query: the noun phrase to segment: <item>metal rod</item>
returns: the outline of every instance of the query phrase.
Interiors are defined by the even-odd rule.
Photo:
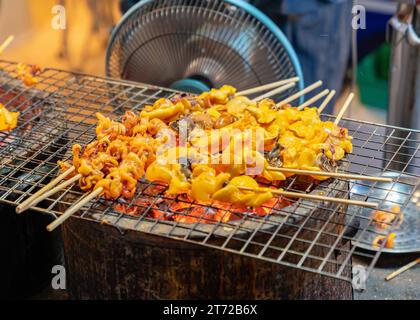
[[[357,180],[371,181],[382,182],[392,182],[393,180],[392,178],[382,177],[371,176],[351,174],[332,172],[305,170],[298,169],[294,169],[279,167],[275,167],[269,166],[266,170],[272,171],[276,171],[286,173],[291,173],[301,175],[322,176],[327,177],[344,178],[342,179]]]
[[[237,188],[246,191],[261,192],[265,192],[270,191],[271,193],[280,195],[293,198],[299,198],[317,201],[323,201],[344,204],[362,206],[362,207],[377,208],[379,203],[368,202],[338,198],[328,197],[316,195],[294,192],[285,191],[281,190],[276,190],[268,188],[261,188],[255,189],[241,186]]]

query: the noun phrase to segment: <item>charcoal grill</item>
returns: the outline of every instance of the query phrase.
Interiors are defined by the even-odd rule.
[[[23,298],[36,293],[43,289],[50,283],[51,269],[54,265],[63,263],[61,234],[59,230],[49,233],[45,231],[45,224],[52,221],[52,217],[48,215],[37,216],[33,214],[22,216],[16,216],[14,206],[2,203],[0,207],[2,222],[0,228],[0,238],[2,258],[2,263],[0,267],[0,280],[2,284],[0,288],[0,298]],[[5,154],[13,153],[19,156],[15,158],[0,156],[0,171],[2,175],[8,175],[16,180],[3,181],[5,187],[9,186],[22,190],[28,187],[28,181],[34,183],[43,178],[47,182],[49,178],[43,176],[48,172],[56,169],[47,165],[39,167],[40,174],[32,174],[19,169],[23,159],[30,157],[38,161],[45,161],[45,155],[35,152],[37,146],[49,143],[51,137],[46,135],[40,136],[36,144],[29,148],[25,142],[24,137],[37,125],[46,120],[45,116],[49,106],[45,99],[48,93],[43,90],[31,89],[25,87],[20,80],[15,79],[13,74],[14,68],[7,68],[0,70],[0,102],[10,110],[20,111],[20,125],[12,132],[0,132],[0,153]],[[44,150],[52,151],[55,147],[51,145]],[[55,127],[54,135],[58,133],[59,127]],[[14,166],[3,166],[8,163]],[[2,196],[5,190],[0,190]]]
[[[261,272],[267,276],[272,275],[271,284],[274,293],[270,295],[265,282],[256,280],[243,290],[254,287],[253,295],[238,294],[241,298],[258,297],[280,298],[283,288],[275,280],[278,274],[305,278],[308,282],[307,288],[316,287],[317,279],[342,286],[345,298],[352,282],[351,262],[353,257],[359,256],[371,262],[365,271],[368,276],[384,248],[385,242],[370,251],[358,251],[359,244],[369,245],[366,234],[376,232],[371,227],[374,223],[373,218],[360,208],[290,199],[290,205],[283,208],[271,208],[271,215],[260,216],[252,212],[238,212],[230,208],[226,209],[240,218],[233,221],[207,221],[204,215],[192,224],[151,218],[152,205],[162,201],[174,201],[161,193],[149,193],[148,188],[158,188],[157,184],[142,181],[134,198],[127,203],[107,201],[99,199],[90,202],[64,225],[68,272],[73,284],[70,290],[77,297],[101,297],[194,298],[194,292],[202,292],[210,282],[198,281],[204,277],[210,277],[212,264],[205,257],[219,254],[219,265],[236,257],[242,264],[245,258],[254,266],[265,264]],[[55,163],[57,155],[65,160],[71,157],[71,147],[75,142],[84,145],[95,139],[96,111],[115,118],[125,110],[139,110],[159,97],[172,97],[176,92],[168,89],[125,81],[96,77],[47,68],[40,76],[42,80],[38,89],[48,93],[43,100],[49,104],[49,121],[33,123],[31,119],[19,125],[30,125],[34,129],[24,134],[24,144],[9,143],[8,152],[0,151],[0,156],[4,159],[0,176],[0,202],[17,206],[39,189],[58,172]],[[341,121],[354,138],[354,152],[346,157],[341,166],[344,171],[355,174],[379,175],[386,171],[394,172],[396,182],[404,183],[404,203],[398,203],[404,211],[419,184],[420,170],[418,163],[420,157],[418,131],[348,119]],[[331,196],[377,201],[384,210],[383,197],[376,197],[378,185],[361,181],[330,180],[316,186],[308,183],[302,191],[302,182],[296,177],[286,181],[285,190],[300,192],[305,191]],[[176,263],[175,252],[182,255],[181,247],[201,253],[199,257],[186,252],[185,257],[192,260],[186,272],[193,272],[197,278],[178,275],[171,278],[178,286],[170,293],[165,292],[156,282],[165,278],[151,267],[162,262],[167,268]],[[37,205],[33,210],[58,216],[84,195],[77,187],[73,186]],[[27,181],[24,191],[17,185],[23,181],[12,173],[17,170],[45,178],[35,181]],[[201,297],[213,297],[234,296],[232,289],[218,290],[213,287],[211,294],[202,293]],[[126,267],[128,262],[144,264],[149,267],[130,275],[117,273],[134,269]],[[233,286],[243,284],[244,278],[233,278],[238,269],[232,268],[231,273],[222,277]],[[114,273],[112,293],[98,290],[99,284],[111,279]],[[111,251],[113,241],[124,241],[128,243],[124,252]],[[158,255],[159,249],[166,250],[172,246],[178,249],[166,260]],[[42,156],[43,161],[31,154],[22,158],[17,149],[33,149],[36,145],[35,155]],[[148,287],[133,287],[124,291],[124,285],[141,282],[139,278],[148,282]],[[122,204],[136,211],[136,216],[117,209],[116,204]],[[13,68],[13,63],[1,61],[0,69]],[[94,240],[82,223],[101,237]],[[132,253],[139,249],[139,241],[148,248],[139,253]],[[302,291],[298,294],[290,292],[285,297],[303,297]],[[183,284],[196,288],[181,293]],[[396,225],[396,219],[386,231],[388,236]],[[98,289],[96,295],[87,287],[93,283],[92,287]],[[393,171],[395,162],[399,162],[400,171]],[[52,168],[47,174],[41,170],[47,165]],[[48,142],[39,143],[41,137],[49,137]],[[410,180],[400,178],[402,174],[412,176]],[[88,257],[89,247],[97,250]],[[187,202],[186,207],[201,205]],[[190,211],[186,210],[181,213],[188,217]],[[105,264],[111,269],[103,272]],[[303,289],[306,282],[298,282]],[[260,271],[256,268],[249,276]],[[196,271],[207,266],[206,271]],[[324,115],[325,120],[334,116]],[[311,279],[307,274],[315,274]]]

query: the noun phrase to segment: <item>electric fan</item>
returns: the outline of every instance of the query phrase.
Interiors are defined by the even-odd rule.
[[[280,80],[297,76],[301,79],[297,86],[283,95],[299,90],[303,87],[303,78],[300,64],[292,47],[282,32],[268,17],[251,5],[241,0],[142,0],[127,12],[113,32],[108,46],[106,62],[106,71],[108,76],[171,88],[176,90],[199,93],[213,87],[219,87],[224,84],[230,84],[242,90]]]

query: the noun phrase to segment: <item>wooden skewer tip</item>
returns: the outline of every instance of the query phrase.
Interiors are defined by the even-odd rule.
[[[71,207],[59,217],[47,226],[47,230],[50,232],[54,230],[79,210],[86,204],[90,201],[98,196],[103,192],[103,188],[101,187],[93,191],[88,195],[78,202]]]
[[[10,35],[0,46],[0,54],[9,46],[14,39],[14,35]]]
[[[329,94],[325,99],[321,105],[318,109],[318,113],[321,114],[322,112],[330,102],[333,98],[335,96],[336,92],[335,90],[332,90]]]
[[[282,101],[277,104],[278,107],[280,107],[289,103],[295,100],[309,92],[319,87],[323,84],[322,80],[320,80],[305,88],[291,96]]]
[[[297,84],[294,82],[292,82],[275,89],[264,94],[252,100],[255,102],[257,102],[283,92],[295,86]]]
[[[292,77],[294,78],[285,79],[278,81],[273,82],[268,84],[259,86],[241,91],[236,93],[236,96],[244,96],[249,95],[268,90],[275,88],[282,85],[290,83],[290,82],[295,83],[300,81],[300,77]]]
[[[46,192],[55,186],[64,179],[76,169],[74,166],[72,166],[64,172],[58,176],[42,188],[19,205],[16,209],[16,213],[20,214],[29,208],[32,202],[36,199],[43,195]]]
[[[353,92],[349,94],[349,95],[345,101],[337,116],[337,117],[334,122],[337,126],[341,119],[344,115],[347,110],[351,104],[352,101],[354,97],[355,96]]]
[[[327,89],[326,89],[321,92],[297,107],[298,110],[302,110],[306,107],[309,107],[325,96],[329,94],[330,91]]]
[[[415,260],[411,262],[397,270],[393,272],[386,277],[385,278],[386,281],[389,281],[394,278],[406,271],[412,268],[418,264],[420,263],[420,257]]]
[[[69,186],[79,180],[82,176],[83,175],[79,174],[75,176],[53,188],[45,193],[39,197],[35,199],[24,208],[23,211],[30,209],[32,207],[36,206],[37,204],[53,195]]]

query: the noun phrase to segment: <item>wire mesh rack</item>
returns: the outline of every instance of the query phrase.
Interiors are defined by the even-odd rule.
[[[258,209],[240,211],[232,207],[194,203],[181,196],[170,197],[165,194],[165,186],[140,180],[135,198],[129,200],[107,201],[103,199],[94,200],[80,210],[74,217],[114,226],[123,233],[130,230],[161,236],[163,241],[167,238],[201,245],[349,281],[352,279],[352,258],[357,256],[369,261],[365,276],[369,274],[386,245],[385,240],[400,223],[401,214],[380,227],[374,217],[374,211],[359,207],[303,200],[279,198],[268,206]],[[75,142],[84,145],[95,139],[96,111],[117,119],[127,110],[137,110],[159,98],[174,96],[176,92],[158,87],[49,69],[43,70],[36,85],[30,88],[25,87],[15,75],[15,63],[0,61],[0,102],[10,110],[21,111],[19,126],[12,132],[0,132],[0,201],[15,206],[44,186],[58,174],[57,160],[71,159],[71,147]],[[388,184],[333,179],[317,184],[293,177],[285,181],[283,188],[288,191],[307,192],[329,196],[379,202],[381,211],[390,212],[391,205],[398,205],[402,212],[409,209],[419,212],[420,144],[420,131],[392,127],[348,119],[344,119],[340,125],[347,128],[353,137],[354,151],[343,160],[340,166],[342,171],[357,174],[392,175],[394,182]],[[58,216],[85,195],[76,186],[70,187],[38,204],[33,210]],[[372,248],[372,241],[378,237],[382,239]],[[361,246],[371,250],[360,250]],[[326,120],[334,117],[325,115]],[[418,225],[414,231],[418,235]]]

